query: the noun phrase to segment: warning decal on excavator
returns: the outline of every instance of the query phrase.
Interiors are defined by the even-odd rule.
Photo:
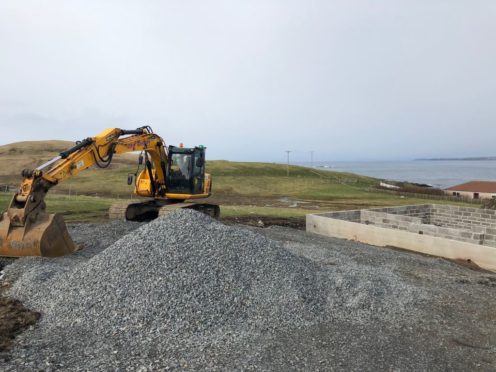
[[[149,141],[143,140],[139,141],[137,141],[133,143],[127,145],[128,150],[129,149],[136,150],[136,148],[140,149],[141,148],[145,148],[149,147]]]
[[[78,161],[80,162],[75,163],[75,165],[76,169],[80,169],[80,168],[84,167],[85,164],[83,160]]]

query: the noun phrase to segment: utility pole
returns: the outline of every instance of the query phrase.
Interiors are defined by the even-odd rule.
[[[311,166],[313,169],[314,155],[314,151],[310,151],[311,159]]]
[[[289,150],[286,150],[287,156],[287,175],[289,178],[289,167],[290,161],[289,162],[290,153],[293,151]]]

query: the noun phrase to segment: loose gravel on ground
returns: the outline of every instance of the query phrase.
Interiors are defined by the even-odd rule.
[[[492,274],[473,272],[445,261],[348,242],[314,236],[296,230],[279,228],[261,229],[225,225],[195,211],[181,210],[144,225],[123,222],[92,226],[76,225],[69,231],[84,248],[76,254],[57,259],[35,258],[17,260],[4,269],[6,278],[13,282],[9,295],[22,301],[28,307],[43,313],[39,324],[18,337],[17,345],[0,368],[7,370],[153,370],[160,369],[283,370],[294,369],[329,370],[426,369],[435,370],[477,368],[484,370],[494,365],[496,333],[492,330],[483,336],[474,334],[495,321],[495,316],[478,314],[481,329],[474,326],[457,333],[464,324],[456,310],[463,313],[474,308],[457,305],[456,296],[470,294],[480,308],[495,304]],[[474,314],[465,314],[467,323]]]

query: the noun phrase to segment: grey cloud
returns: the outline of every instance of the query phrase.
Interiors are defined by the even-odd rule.
[[[97,133],[105,127],[151,125],[171,143],[203,144],[209,147],[209,157],[242,160],[284,161],[286,149],[292,149],[294,160],[307,160],[312,149],[321,160],[392,159],[438,156],[461,156],[493,154],[496,112],[492,101],[496,88],[494,39],[496,35],[496,5],[494,1],[443,0],[393,1],[337,0],[201,1],[23,1],[5,0],[0,3],[0,128],[25,126],[28,130],[3,132],[0,143],[38,138],[78,139]]]

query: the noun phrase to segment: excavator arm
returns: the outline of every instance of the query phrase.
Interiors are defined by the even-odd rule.
[[[138,151],[145,151],[151,156],[151,160],[156,173],[156,179],[165,184],[165,178],[167,155],[162,139],[148,128],[145,127],[134,130],[124,130],[115,128],[106,130],[94,138],[88,138],[78,143],[74,147],[63,152],[55,158],[37,168],[33,173],[34,177],[38,175],[44,180],[45,186],[49,188],[72,177],[89,168],[95,165],[101,168],[107,168],[110,164],[115,154],[120,154]],[[28,192],[30,183],[28,180],[27,185]],[[49,167],[50,169],[45,172],[43,171]],[[26,178],[30,178],[29,172]]]
[[[74,147],[62,152],[58,156],[34,170],[26,170],[22,172],[23,179],[20,189],[14,196],[6,213],[1,216],[0,223],[0,256],[30,256],[34,255],[49,256],[58,256],[73,252],[76,248],[69,235],[62,217],[58,215],[50,215],[46,213],[45,196],[52,187],[66,180],[95,165],[101,168],[105,168],[109,166],[114,155],[137,151],[145,151],[147,155],[146,165],[149,175],[151,189],[147,196],[164,196],[166,192],[166,175],[167,153],[162,138],[157,135],[148,127],[144,127],[134,130],[124,130],[116,128],[108,129],[96,136],[77,143]]]

